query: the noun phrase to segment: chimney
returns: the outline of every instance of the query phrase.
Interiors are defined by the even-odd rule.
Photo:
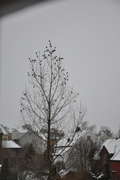
[[[2,137],[3,133],[0,127],[0,150],[2,147]]]

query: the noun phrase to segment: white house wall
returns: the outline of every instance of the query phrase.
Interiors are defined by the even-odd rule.
[[[35,150],[37,153],[42,152],[45,150],[45,145],[44,141],[33,133],[34,132],[28,131],[27,133],[22,136],[19,140],[19,145],[20,143],[21,147],[25,147],[26,145],[30,145],[32,143],[35,149]]]
[[[22,133],[17,130],[18,129],[14,129],[12,132],[12,140],[17,139],[19,139],[26,133]]]

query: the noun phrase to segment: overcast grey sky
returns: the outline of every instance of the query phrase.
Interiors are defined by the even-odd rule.
[[[37,50],[43,52],[45,47],[48,43],[49,38],[52,42],[53,46],[57,46],[57,54],[64,57],[64,64],[67,72],[69,72],[70,80],[69,84],[73,85],[74,91],[79,92],[80,94],[80,99],[83,105],[87,106],[87,114],[85,118],[91,124],[95,124],[98,128],[103,125],[110,127],[113,132],[117,131],[120,125],[120,0],[114,0],[57,0],[50,3],[42,3],[2,17],[1,22],[1,62],[0,109],[0,123],[12,127],[19,124],[19,115],[20,105],[19,101],[27,81],[27,72],[29,69],[29,64],[28,57],[34,57]]]

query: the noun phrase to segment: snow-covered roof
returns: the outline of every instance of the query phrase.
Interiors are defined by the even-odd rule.
[[[25,133],[29,130],[24,129],[19,127],[20,128],[14,128],[13,127],[12,132],[15,131],[19,132],[20,133]]]
[[[2,124],[0,124],[0,128],[3,134],[4,135],[8,135],[8,134]]]
[[[11,140],[3,140],[2,143],[2,147],[5,148],[20,148],[22,147],[18,145],[18,144]]]
[[[93,137],[94,137],[94,140],[96,138],[93,133],[92,134],[90,130],[85,130],[83,131],[82,132],[80,131],[75,133],[74,137],[69,136],[68,138],[68,136],[63,138],[57,143],[57,147],[60,147],[69,146],[69,143],[71,147],[76,141],[82,137],[86,137],[90,135]],[[68,139],[70,139],[70,142],[68,142]]]
[[[104,142],[106,143],[103,143],[103,147],[104,145],[107,150],[109,154],[113,154],[112,158],[109,160],[117,160],[115,161],[119,160],[120,162],[120,139],[109,139]]]
[[[74,137],[69,136],[71,135],[68,136],[67,134],[67,137],[65,137],[59,141],[58,142],[54,147],[55,149],[55,153],[56,157],[58,155],[62,155],[69,151],[69,149],[77,143],[82,137],[85,138],[89,136],[92,137],[90,138],[94,140],[96,139],[96,135],[95,137],[94,134],[90,131],[92,130],[85,130],[81,132],[81,131],[75,133]]]
[[[120,161],[120,150],[116,153],[115,153],[111,159],[111,160],[116,161]]]

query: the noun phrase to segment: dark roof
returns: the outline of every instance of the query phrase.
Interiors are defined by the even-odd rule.
[[[0,16],[6,15],[7,14],[21,9],[27,7],[31,5],[35,5],[34,4],[48,1],[48,2],[53,0],[0,0]]]

